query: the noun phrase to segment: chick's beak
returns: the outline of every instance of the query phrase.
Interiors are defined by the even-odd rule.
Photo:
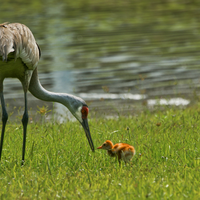
[[[96,149],[102,149],[102,146],[101,146]]]
[[[83,120],[81,124],[82,124],[83,127],[86,134],[86,136],[87,138],[92,151],[94,152],[94,147],[90,132],[88,122],[86,117],[85,119],[81,119]]]

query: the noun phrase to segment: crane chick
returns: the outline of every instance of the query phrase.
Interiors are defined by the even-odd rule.
[[[110,140],[106,140],[101,146],[96,149],[102,149],[107,150],[109,156],[113,157],[117,157],[117,158],[120,164],[121,160],[122,160],[126,163],[130,161],[135,154],[136,152],[133,146],[130,145],[125,143],[118,143],[114,145],[113,144]]]

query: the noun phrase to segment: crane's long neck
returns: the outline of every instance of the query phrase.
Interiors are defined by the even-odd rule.
[[[62,104],[68,108],[70,112],[74,115],[77,120],[81,123],[82,121],[81,113],[79,109],[83,108],[81,107],[83,106],[87,106],[84,100],[80,98],[70,94],[64,93],[56,93],[48,91],[42,87],[38,78],[37,67],[33,72],[30,82],[29,87],[29,91],[37,98],[46,101],[57,102]]]
[[[33,73],[30,81],[29,90],[36,98],[46,101],[56,102],[61,103],[66,106],[69,107],[70,100],[72,96],[72,95],[65,94],[61,93],[57,93],[51,92],[43,88],[42,85],[41,85],[38,77],[37,68],[33,71]],[[66,100],[69,96],[69,100],[67,102]]]

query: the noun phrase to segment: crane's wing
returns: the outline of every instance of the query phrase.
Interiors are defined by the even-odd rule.
[[[14,23],[10,24],[4,23],[5,24],[0,24],[0,56],[2,56],[3,60],[7,61],[8,55],[9,53],[14,52],[15,54],[15,59],[19,58],[19,56],[22,60],[30,70],[34,70],[36,67],[38,63],[40,56],[40,51],[39,46],[38,46],[32,33],[28,27],[22,24],[18,23]]]

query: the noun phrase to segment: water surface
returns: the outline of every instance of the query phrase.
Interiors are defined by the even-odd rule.
[[[41,84],[47,89],[56,92],[64,92],[73,94],[84,98],[89,105],[91,111],[97,115],[114,115],[118,113],[133,114],[139,110],[152,108],[154,104],[173,105],[188,105],[198,100],[200,82],[199,57],[200,41],[199,2],[169,1],[161,4],[160,1],[142,1],[109,2],[91,1],[84,2],[80,1],[73,2],[69,1],[53,1],[49,0],[29,2],[23,0],[19,2],[4,2],[0,8],[0,21],[19,22],[27,25],[32,31],[42,51],[42,56],[38,67]],[[6,101],[9,105],[8,110],[12,111],[14,106],[23,108],[23,92],[20,84],[17,80],[7,79],[4,88]],[[42,102],[29,95],[29,105],[32,109],[31,114],[37,111],[39,106],[47,105],[49,109],[53,110],[53,104]],[[64,116],[67,111],[62,105],[54,104],[54,109]]]

